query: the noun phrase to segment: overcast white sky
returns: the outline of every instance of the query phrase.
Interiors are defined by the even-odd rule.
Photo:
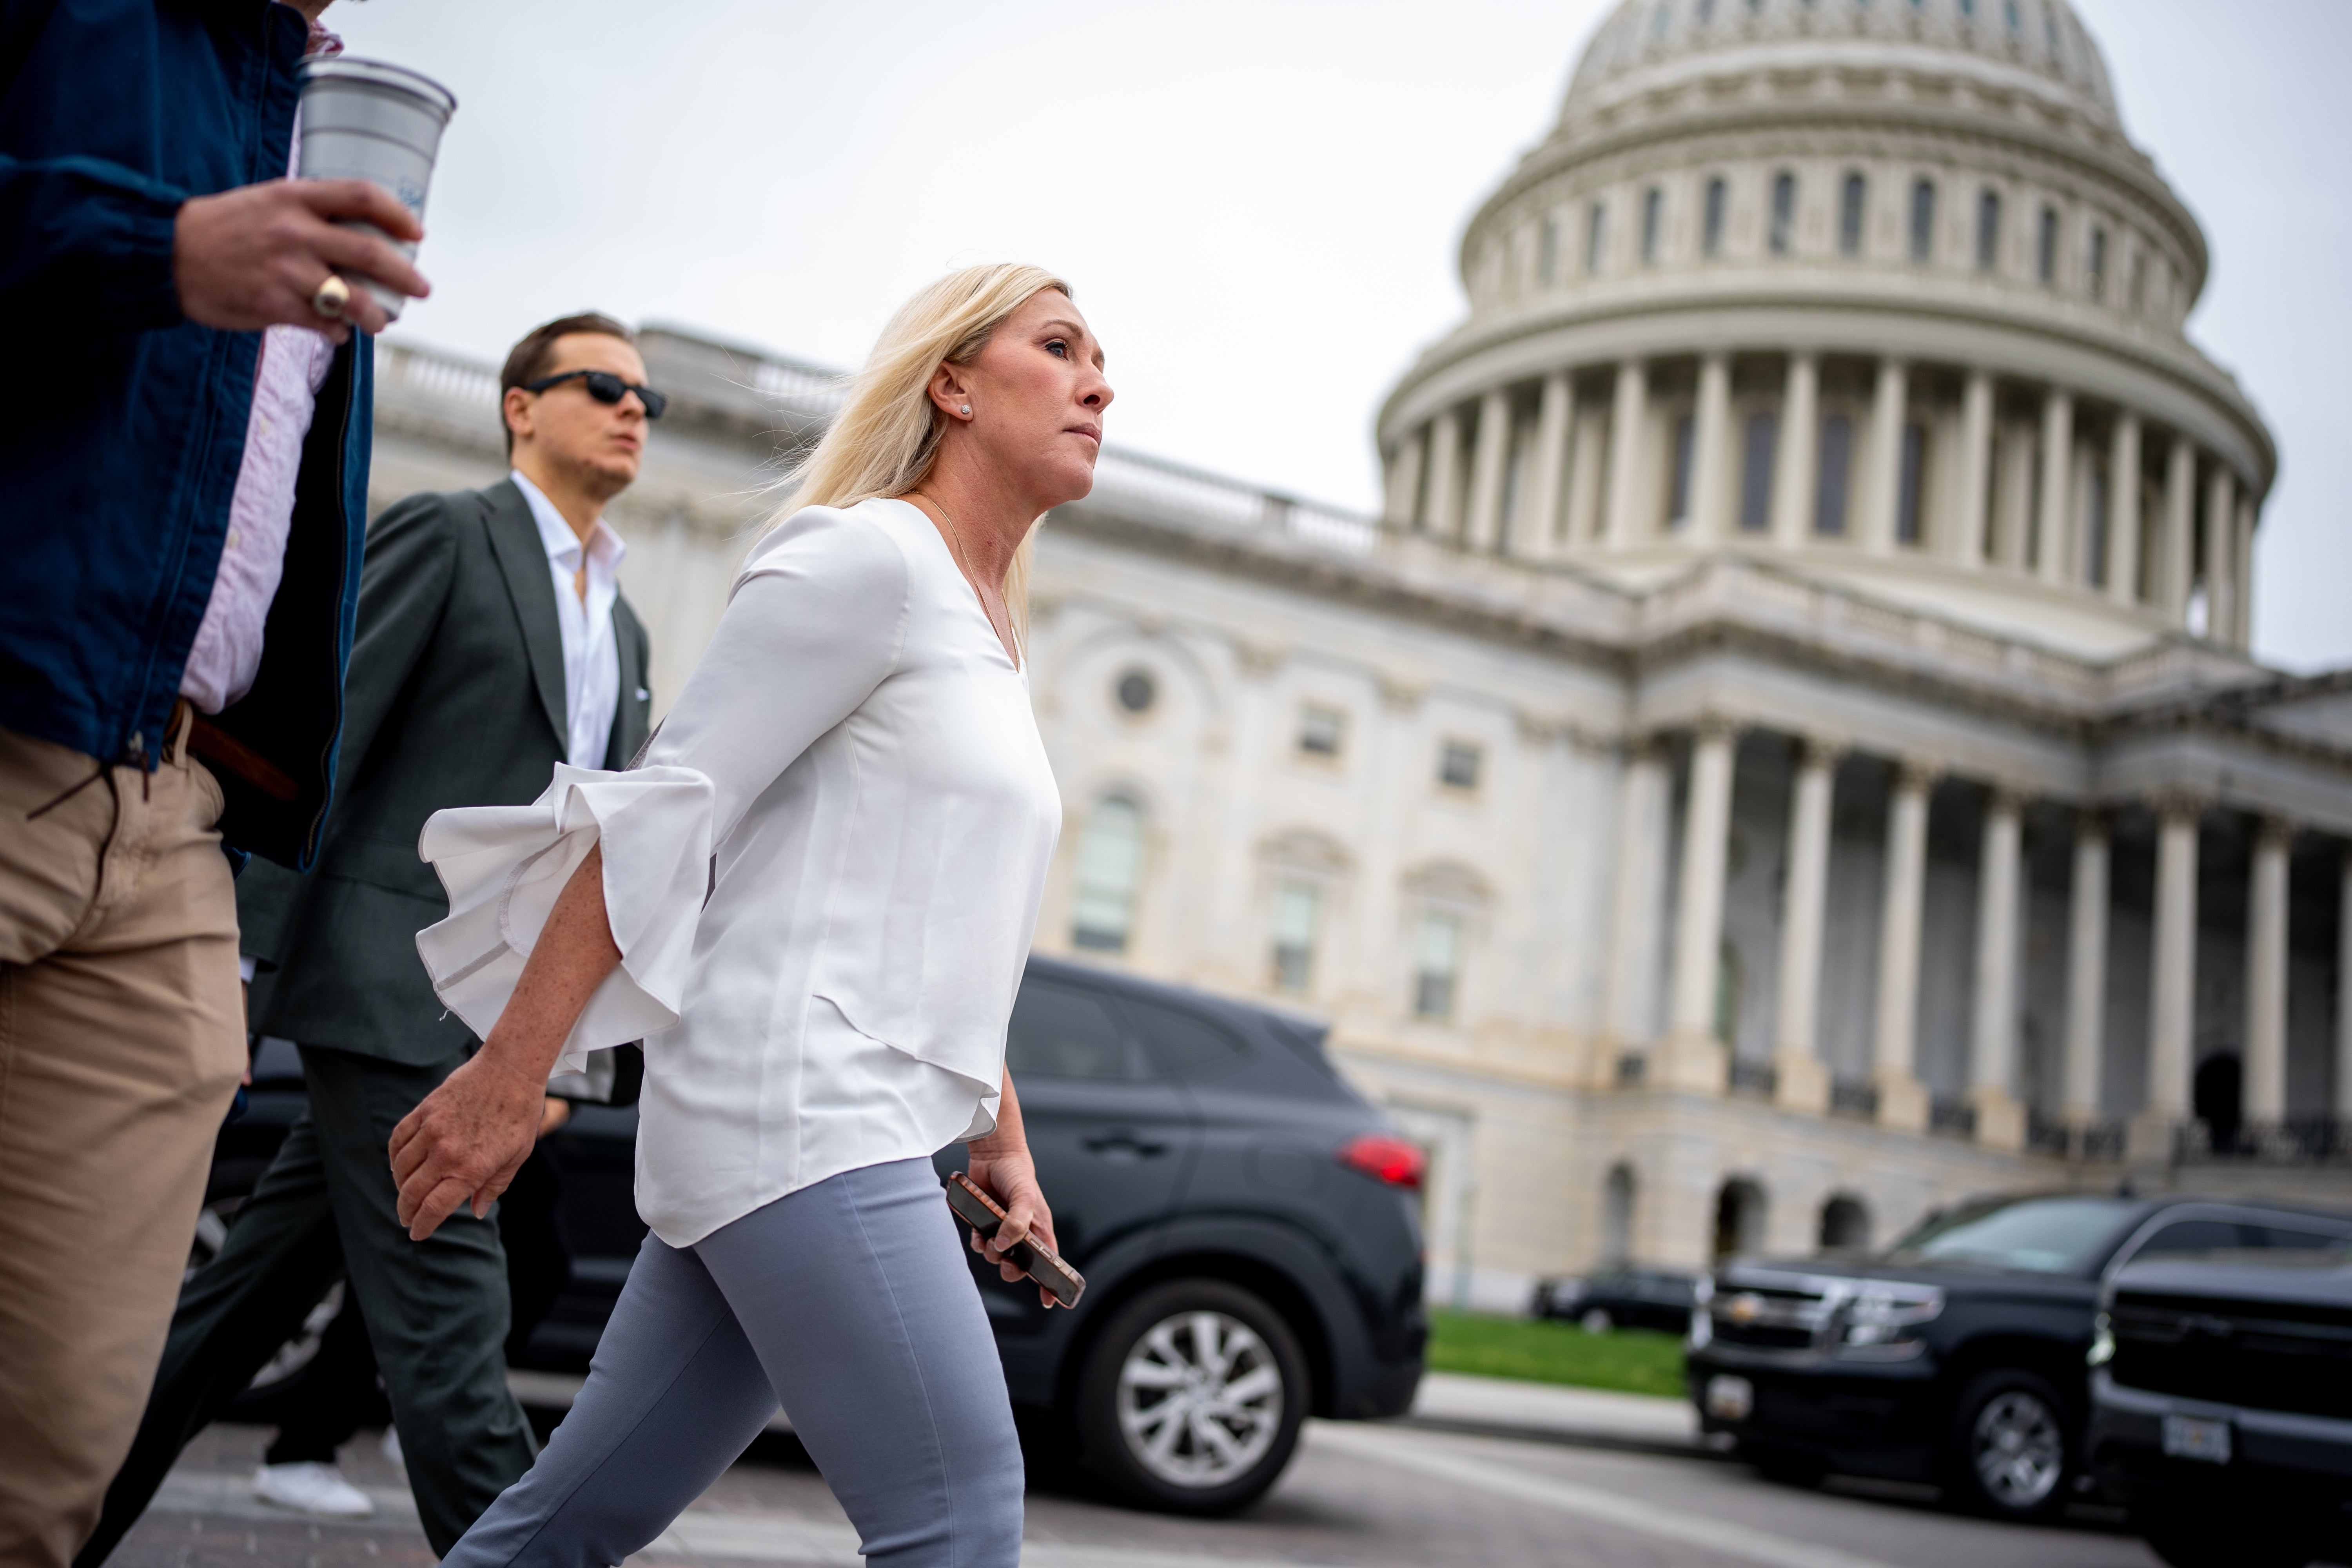
[[[695,327],[819,363],[854,365],[892,308],[938,270],[979,259],[1031,258],[1068,275],[1110,356],[1113,442],[1365,510],[1377,504],[1370,420],[1393,377],[1463,310],[1454,253],[1466,216],[1551,121],[1575,56],[1612,0],[1196,0],[1185,5],[711,0],[692,7],[603,0],[373,0],[328,13],[354,52],[415,67],[449,85],[461,100],[435,178],[423,263],[437,295],[412,308],[397,336],[493,360],[535,322],[575,308]],[[2205,225],[2215,265],[2190,332],[2248,388],[2279,438],[2284,463],[2259,535],[2256,647],[2297,669],[2352,663],[2351,458],[2336,402],[2352,357],[2352,184],[2342,170],[2352,135],[2352,6],[2342,0],[2075,0],[2106,52],[2128,128]]]

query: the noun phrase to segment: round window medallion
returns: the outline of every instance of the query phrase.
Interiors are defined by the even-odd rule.
[[[1131,670],[1120,676],[1114,689],[1119,707],[1130,713],[1139,714],[1148,710],[1156,700],[1156,686],[1150,676],[1142,670]]]

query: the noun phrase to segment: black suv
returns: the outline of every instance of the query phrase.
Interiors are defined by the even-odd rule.
[[[1613,1264],[1597,1269],[1577,1280],[1543,1281],[1537,1289],[1532,1310],[1537,1317],[1575,1321],[1590,1333],[1605,1333],[1615,1328],[1649,1329],[1681,1334],[1689,1329],[1698,1282],[1695,1274]]]
[[[2102,1280],[2126,1261],[2208,1249],[2213,1225],[2323,1228],[2352,1222],[2270,1204],[2062,1194],[1981,1199],[1934,1215],[1881,1256],[1865,1260],[1730,1261],[1703,1284],[1687,1348],[1688,1384],[1706,1431],[1732,1435],[1743,1454],[1768,1472],[1804,1480],[1826,1470],[1945,1484],[1961,1500],[1992,1515],[2027,1520],[2056,1511],[2085,1481],[2082,1436],[2090,1402],[2086,1368]]]
[[[1422,1373],[1425,1333],[1418,1205],[1423,1154],[1339,1077],[1322,1051],[1322,1027],[1265,1009],[1062,962],[1032,959],[1010,1023],[1007,1054],[1063,1254],[1088,1280],[1077,1310],[1041,1310],[1034,1286],[1011,1287],[973,1258],[1012,1394],[1028,1429],[1069,1448],[1114,1493],[1142,1505],[1196,1513],[1230,1510],[1261,1495],[1288,1462],[1303,1416],[1378,1417],[1408,1409]],[[561,1186],[555,1223],[570,1264],[553,1307],[511,1359],[541,1370],[584,1370],[646,1230],[632,1201],[635,1108],[587,1105],[541,1147]],[[275,1041],[257,1058],[252,1112],[225,1129],[215,1160],[206,1236],[253,1183],[301,1105],[297,1053]],[[958,1144],[938,1156],[942,1175],[961,1164]]]
[[[2175,1568],[2300,1568],[2310,1560],[2352,1561],[2352,1227],[2216,1222],[2209,1255],[2136,1261],[2112,1277],[2092,1350],[2091,1463],[2105,1489],[2125,1500],[2153,1550]]]

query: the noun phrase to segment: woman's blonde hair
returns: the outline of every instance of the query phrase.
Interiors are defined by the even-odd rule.
[[[942,363],[967,364],[983,350],[996,329],[1034,295],[1049,289],[1074,297],[1070,285],[1043,268],[1024,264],[1003,263],[966,268],[945,275],[915,294],[887,322],[863,368],[851,379],[845,401],[818,444],[788,468],[780,485],[791,497],[782,515],[802,506],[849,507],[869,499],[898,496],[919,486],[932,468],[948,418],[928,395],[932,375]],[[1013,556],[1002,588],[1018,646],[1026,647],[1027,588],[1035,534],[1034,526]]]

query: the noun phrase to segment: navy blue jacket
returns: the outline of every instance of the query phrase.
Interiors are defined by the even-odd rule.
[[[111,761],[152,766],[214,583],[247,427],[260,334],[207,329],[181,315],[173,272],[173,218],[185,199],[285,174],[306,26],[299,12],[270,0],[0,0],[0,313],[13,353],[0,385],[0,726]],[[372,353],[357,332],[334,359],[304,448],[282,583],[268,616],[265,657],[254,689],[215,721],[294,782],[293,799],[278,798],[220,769],[227,843],[297,867],[310,862],[331,789],[365,530]]]

